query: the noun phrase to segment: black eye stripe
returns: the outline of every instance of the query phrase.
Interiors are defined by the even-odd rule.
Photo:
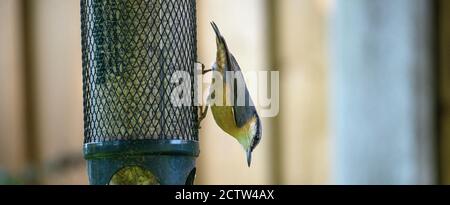
[[[257,119],[256,126],[257,126],[255,135],[252,139],[251,143],[251,147],[250,148],[252,152],[254,149],[259,143],[261,139],[262,132],[261,127],[261,123],[259,118],[257,115]]]

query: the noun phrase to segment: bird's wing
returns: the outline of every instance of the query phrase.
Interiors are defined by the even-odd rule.
[[[254,117],[257,115],[255,107],[248,90],[245,81],[242,75],[242,78],[235,78],[235,82],[233,82],[233,86],[232,87],[234,92],[233,93],[234,97],[233,108],[233,112],[237,127],[241,127],[244,125]],[[240,72],[241,70],[236,60],[230,52],[228,58],[230,64],[228,66],[230,71],[238,71]],[[238,105],[237,101],[238,101],[237,97],[239,92],[236,85],[244,85],[245,103],[244,105]],[[237,82],[237,81],[241,81],[242,82]]]
[[[243,78],[235,78],[242,82],[233,82],[231,88],[235,90],[233,90],[234,99],[233,106],[233,113],[237,127],[241,127],[251,120],[251,118],[257,115],[255,107],[251,98],[248,91],[247,87]],[[214,22],[211,22],[211,25],[216,35],[218,43],[222,44],[227,54],[225,69],[227,71],[237,71],[241,72],[241,69],[233,55],[229,52],[227,44],[224,37],[221,34],[217,26]],[[238,93],[236,84],[244,86],[245,101],[245,105],[237,105],[237,99]],[[223,77],[223,80],[227,81],[226,77],[226,73]]]

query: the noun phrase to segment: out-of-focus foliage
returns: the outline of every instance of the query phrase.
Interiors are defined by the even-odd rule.
[[[148,170],[142,168],[137,166],[133,166],[129,167],[126,167],[118,171],[112,178],[109,184],[110,185],[158,185],[160,184],[156,177]]]
[[[14,185],[23,184],[23,180],[21,180],[17,178],[13,177],[5,171],[0,169],[0,185]]]

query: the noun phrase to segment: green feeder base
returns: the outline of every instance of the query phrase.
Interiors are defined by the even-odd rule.
[[[88,143],[84,145],[84,155],[87,162],[87,166],[90,185],[126,184],[181,185],[185,184],[189,185],[193,184],[196,170],[195,165],[196,159],[199,154],[199,147],[198,142],[194,141],[174,140],[132,140],[130,141],[113,141],[94,143]]]

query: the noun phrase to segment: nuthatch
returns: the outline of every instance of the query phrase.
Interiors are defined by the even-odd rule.
[[[251,156],[253,151],[260,141],[262,133],[262,127],[260,119],[248,91],[247,87],[243,78],[235,78],[232,82],[225,80],[223,82],[223,98],[234,102],[231,106],[211,104],[211,109],[214,118],[218,126],[224,131],[235,138],[243,147],[246,152],[248,167],[251,163]],[[235,58],[229,51],[227,45],[223,36],[221,35],[217,26],[214,22],[211,22],[212,27],[216,35],[217,52],[216,56],[216,60],[212,67],[212,69],[203,71],[203,73],[211,71],[219,72],[224,78],[227,76],[227,72],[242,72]],[[238,93],[236,89],[240,84],[244,91],[246,102],[242,105],[237,103]],[[211,95],[215,95],[215,93],[211,93]]]

